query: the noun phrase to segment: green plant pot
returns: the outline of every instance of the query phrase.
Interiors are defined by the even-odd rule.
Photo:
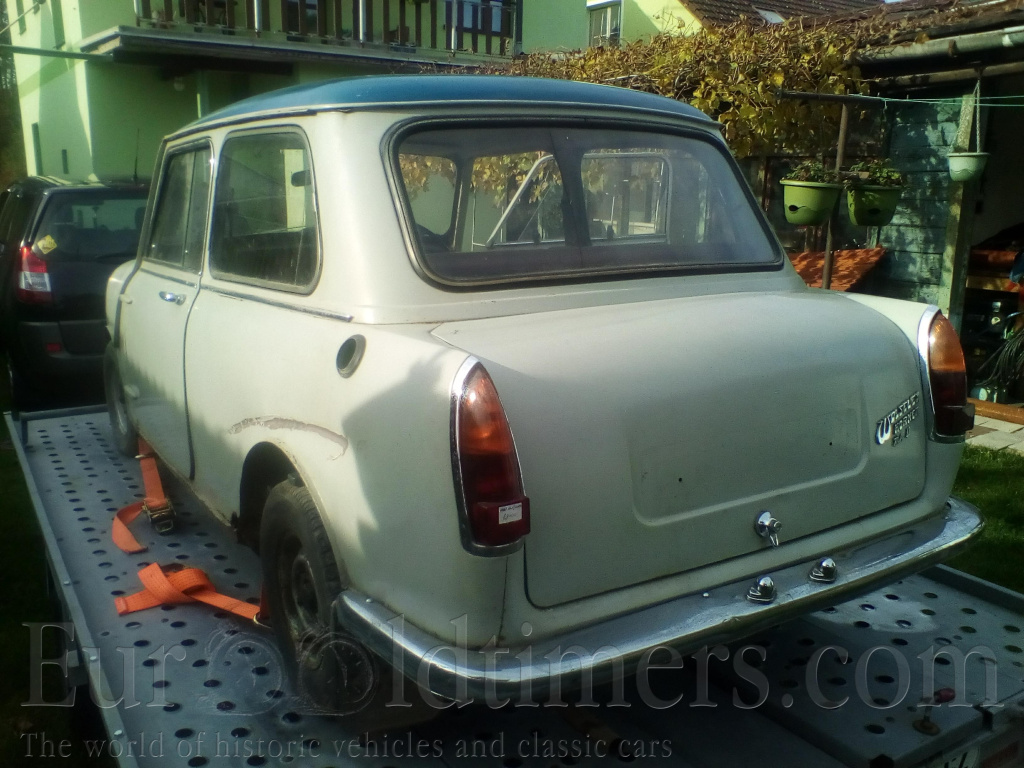
[[[819,225],[825,223],[829,218],[841,191],[841,185],[836,183],[808,182],[782,178],[781,183],[784,187],[784,203],[786,219],[789,223],[799,225]]]
[[[989,155],[985,152],[949,152],[947,156],[951,178],[955,181],[963,183],[973,181],[981,176],[985,168]]]
[[[883,226],[889,223],[893,217],[902,192],[902,187],[887,187],[868,185],[850,187],[847,192],[847,198],[848,210],[851,221],[856,225],[863,226]]]

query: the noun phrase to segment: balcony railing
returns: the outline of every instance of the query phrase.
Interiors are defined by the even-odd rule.
[[[137,23],[142,26],[227,34],[285,36],[288,40],[332,42],[361,46],[377,46],[511,56],[517,49],[517,13],[521,0],[135,0]]]

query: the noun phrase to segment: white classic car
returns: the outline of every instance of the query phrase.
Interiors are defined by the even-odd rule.
[[[291,668],[332,687],[338,664],[326,663],[314,639],[339,630],[424,687],[446,696],[529,695],[551,684],[622,674],[667,645],[681,652],[748,633],[869,589],[947,557],[982,527],[975,509],[948,496],[972,414],[966,402],[963,357],[953,328],[934,306],[808,289],[797,276],[754,201],[713,120],[683,103],[617,88],[543,80],[473,76],[380,76],[300,86],[240,102],[172,134],[163,145],[137,260],[119,269],[109,284],[108,398],[116,440],[130,454],[138,435],[261,555],[272,619]]]

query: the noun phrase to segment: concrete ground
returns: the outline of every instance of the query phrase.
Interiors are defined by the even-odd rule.
[[[978,416],[975,420],[975,427],[968,433],[967,440],[969,444],[996,450],[1008,449],[1019,453],[1024,454],[1024,425],[1016,424],[991,418]]]

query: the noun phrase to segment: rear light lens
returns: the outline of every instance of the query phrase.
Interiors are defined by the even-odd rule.
[[[29,304],[52,304],[52,295],[50,277],[47,270],[47,264],[33,252],[31,246],[24,246],[21,250],[21,259],[17,279],[16,296],[19,301]]]
[[[974,406],[967,403],[967,387],[965,358],[956,332],[949,320],[940,313],[936,313],[929,327],[927,349],[928,372],[933,413],[934,431],[941,436],[961,436],[974,426]]]
[[[516,543],[530,531],[530,513],[529,500],[523,492],[521,475],[512,434],[494,384],[483,366],[476,363],[465,378],[453,402],[454,414],[453,434],[455,441],[454,463],[456,490],[463,500],[465,517],[464,538],[468,535],[470,544],[479,547],[497,547]]]

